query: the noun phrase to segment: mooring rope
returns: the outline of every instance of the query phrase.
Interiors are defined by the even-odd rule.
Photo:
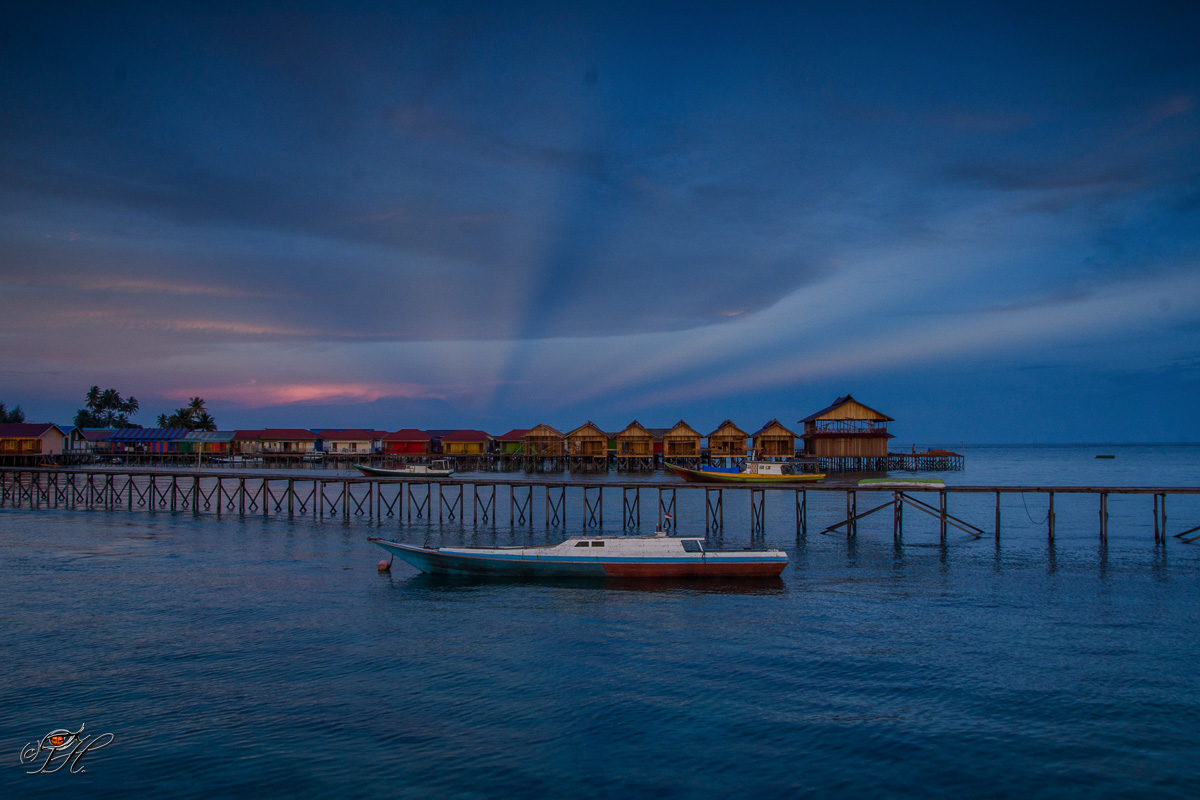
[[[1033,524],[1042,524],[1048,522],[1049,518],[1049,510],[1047,510],[1046,516],[1041,520],[1035,520],[1030,513],[1027,506],[1026,495],[1023,491],[1021,495],[1024,508],[1027,516]]]

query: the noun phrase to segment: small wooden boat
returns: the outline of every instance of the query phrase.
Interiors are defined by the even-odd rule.
[[[879,479],[860,479],[857,484],[860,489],[876,490],[899,489],[918,489],[939,490],[944,488],[945,484],[942,479],[928,478],[883,478]]]
[[[437,460],[428,465],[422,464],[407,464],[398,468],[380,468],[357,464],[351,465],[367,477],[407,477],[430,478],[448,477],[453,474],[453,470],[445,460]]]
[[[661,531],[652,537],[572,537],[559,544],[509,547],[452,547],[430,548],[388,541],[373,536],[367,539],[425,573],[530,578],[749,578],[778,577],[789,561],[785,552],[777,550],[721,550],[706,548],[703,537],[671,537]]]
[[[803,471],[799,468],[813,462],[798,463],[790,461],[747,460],[740,468],[726,468],[707,465],[695,470],[668,463],[664,465],[688,482],[707,483],[764,483],[769,484],[819,481],[826,477],[824,473]]]

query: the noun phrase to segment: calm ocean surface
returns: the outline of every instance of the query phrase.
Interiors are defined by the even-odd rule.
[[[799,538],[788,494],[768,495],[765,544],[785,549],[793,559],[780,580],[745,584],[558,584],[436,579],[397,563],[381,575],[369,534],[433,544],[551,542],[580,531],[582,511],[570,500],[566,527],[547,528],[536,495],[534,524],[510,527],[505,497],[495,524],[194,517],[187,513],[0,510],[0,797],[551,797],[1200,797],[1200,543],[1154,545],[1150,497],[1112,497],[1108,545],[1097,537],[1097,498],[1056,497],[1057,537],[1047,541],[1045,496],[1005,497],[1000,542],[993,537],[994,497],[951,497],[951,511],[988,531],[980,540],[955,532],[941,545],[934,519],[906,511],[903,543],[893,543],[890,510],[861,521],[856,540],[816,532],[845,515],[841,496],[810,493],[808,534]],[[1200,486],[1200,446],[966,447],[967,470],[940,476],[954,484]],[[112,745],[84,756],[85,773],[26,774],[20,749],[54,729],[84,725],[87,733],[113,733]],[[729,492],[721,545],[748,546],[748,502]],[[1168,533],[1200,525],[1200,499],[1170,498]],[[703,530],[703,507],[680,491],[677,513],[681,531]],[[606,533],[619,534],[620,492],[606,493]],[[643,507],[644,533],[653,528],[654,508]]]

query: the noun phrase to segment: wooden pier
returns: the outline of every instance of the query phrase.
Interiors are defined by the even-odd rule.
[[[528,473],[532,474],[569,472],[595,475],[614,471],[640,473],[663,470],[665,461],[694,469],[707,464],[738,467],[747,457],[710,455],[708,451],[694,457],[624,456],[602,451],[583,454],[531,456],[522,454],[418,455],[370,453],[355,454],[333,453],[261,453],[234,455],[128,452],[116,454],[70,453],[52,455],[0,455],[0,468],[13,467],[19,468],[68,466],[89,467],[109,466],[124,469],[146,467],[230,469],[306,469],[329,470],[352,469],[354,464],[383,468],[396,468],[410,464],[426,464],[433,460],[446,460],[458,472]],[[892,453],[881,457],[826,457],[817,459],[820,471],[834,473],[936,472],[962,470],[965,464],[964,456],[955,454]]]
[[[1168,528],[1167,503],[1171,496],[1200,495],[1200,487],[1161,487],[995,486],[863,487],[852,484],[810,484],[787,486],[710,486],[699,484],[456,479],[387,479],[334,476],[311,472],[260,472],[155,470],[151,471],[50,467],[0,469],[0,509],[86,509],[273,517],[337,518],[375,523],[427,521],[533,526],[537,520],[547,527],[605,528],[605,508],[613,526],[613,510],[619,509],[619,531],[636,530],[649,523],[670,527],[682,518],[684,506],[676,501],[681,493],[702,505],[706,532],[723,531],[729,503],[749,503],[750,534],[757,536],[766,531],[766,502],[783,503],[789,519],[794,515],[797,537],[809,533],[809,496],[844,495],[845,517],[816,532],[856,538],[860,520],[891,509],[893,535],[898,542],[903,535],[905,509],[933,517],[942,542],[952,529],[974,538],[992,535],[999,541],[1002,527],[1001,498],[1007,495],[1044,497],[1046,536],[1053,543],[1056,531],[1056,496],[1090,496],[1096,499],[1098,537],[1106,542],[1109,528],[1109,500],[1113,495],[1145,497],[1156,544],[1172,538],[1188,544],[1200,539],[1200,524],[1172,534]],[[972,522],[951,511],[953,499],[994,494],[994,518]],[[859,512],[860,494],[871,507]]]

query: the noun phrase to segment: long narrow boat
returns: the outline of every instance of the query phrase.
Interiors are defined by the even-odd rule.
[[[779,576],[789,561],[785,552],[777,550],[723,550],[706,548],[703,537],[671,537],[660,531],[654,537],[572,537],[557,545],[505,547],[452,547],[430,548],[388,541],[372,536],[368,540],[424,572],[436,574],[476,575],[533,578],[591,577],[596,578],[758,578]]]
[[[410,464],[397,468],[380,468],[357,464],[351,465],[367,477],[450,477],[453,473],[453,469],[444,461],[435,461],[432,465],[418,464]]]
[[[860,479],[857,484],[860,489],[900,489],[904,488],[938,490],[944,488],[945,484],[942,479],[928,478],[897,477],[895,478]]]
[[[668,463],[665,466],[688,482],[701,483],[747,483],[770,484],[820,481],[826,477],[824,473],[798,471],[793,462],[748,460],[740,468],[726,468],[707,465],[695,470]]]

